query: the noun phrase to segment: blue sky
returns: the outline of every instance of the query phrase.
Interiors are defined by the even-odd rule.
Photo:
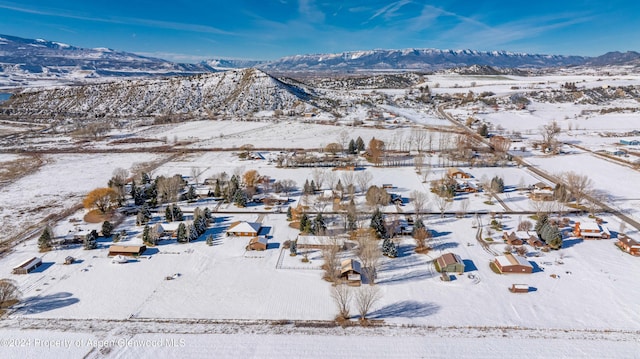
[[[182,0],[167,2],[155,0],[123,0],[8,1],[0,0],[0,33],[30,38],[41,38],[83,47],[105,47],[184,62],[194,62],[213,57],[257,59],[272,59],[295,54],[330,53],[354,50],[417,48],[496,50],[534,53],[596,56],[611,51],[640,50],[640,0],[603,0],[466,1],[462,0],[440,1],[401,1],[251,0],[212,1]]]

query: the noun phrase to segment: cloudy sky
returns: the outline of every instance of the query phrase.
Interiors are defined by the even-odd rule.
[[[80,47],[105,47],[184,62],[195,62],[210,58],[274,59],[289,55],[315,53],[331,53],[355,50],[417,48],[496,50],[533,53],[596,56],[611,51],[640,50],[640,0],[542,0],[528,1],[476,0],[427,1],[289,0],[177,0],[173,1],[147,0],[71,0],[59,1],[41,0],[8,1],[0,0],[0,34],[57,41]]]

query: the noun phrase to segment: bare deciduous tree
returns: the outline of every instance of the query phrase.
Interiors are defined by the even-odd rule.
[[[180,175],[175,175],[171,177],[166,177],[162,176],[158,177],[157,182],[157,186],[158,194],[163,204],[164,203],[172,203],[178,201],[178,196],[184,187],[184,181]]]
[[[435,198],[435,203],[440,212],[441,216],[441,218],[444,218],[444,214],[451,205],[452,204],[452,200],[447,196],[434,196]]]
[[[592,181],[587,175],[583,175],[570,171],[562,174],[561,178],[566,184],[569,191],[573,196],[575,200],[576,204],[580,204],[581,200],[584,198],[587,193],[591,191],[592,187]]]
[[[338,317],[343,320],[348,320],[350,317],[350,303],[353,295],[350,287],[346,285],[342,284],[338,284],[333,286],[331,290],[331,296],[334,300],[339,312]]]
[[[356,291],[355,298],[355,302],[358,312],[360,316],[360,320],[365,321],[367,315],[370,311],[373,306],[382,298],[381,292],[378,286],[372,285],[371,286],[361,287]]]
[[[557,147],[557,136],[561,133],[561,129],[555,120],[550,123],[541,127],[541,132],[543,139],[543,145],[546,149],[555,150]]]
[[[197,184],[199,183],[199,178],[203,171],[200,168],[196,167],[191,167],[191,176],[194,180],[196,185]]]
[[[317,168],[313,168],[311,172],[312,179],[314,182],[318,190],[321,190],[326,176],[326,171],[323,169]]]
[[[330,236],[326,241],[322,249],[322,253],[324,261],[324,266],[325,274],[324,279],[332,283],[336,283],[338,279],[338,274],[337,269],[339,265],[338,254],[340,251],[340,247],[338,238],[334,236]]]
[[[327,182],[327,184],[330,189],[334,189],[336,184],[338,180],[338,178],[337,174],[333,171],[326,171],[325,174],[324,178]]]
[[[366,193],[365,197],[367,205],[372,207],[383,206],[389,204],[390,200],[390,196],[384,188],[380,187],[374,185],[369,188]]]
[[[350,135],[348,131],[344,130],[343,130],[339,133],[338,138],[338,142],[341,144],[342,148],[342,149],[346,149],[348,146]]]
[[[460,206],[461,212],[465,215],[467,214],[470,202],[469,198],[465,198],[461,200],[460,201]]]
[[[356,180],[360,189],[361,192],[365,192],[369,186],[369,185],[373,178],[373,176],[370,172],[366,171],[360,171],[356,176]]]
[[[428,131],[424,129],[414,128],[411,132],[410,138],[410,142],[414,145],[416,150],[420,153],[424,152],[426,144],[427,144],[428,134],[427,136]]]
[[[274,186],[279,189],[289,197],[289,195],[296,187],[296,182],[290,179],[286,179],[278,181],[277,182]]]
[[[374,239],[373,235],[367,235],[358,237],[358,246],[356,252],[359,259],[361,261],[362,269],[367,278],[369,284],[374,284],[377,271],[382,254],[381,250],[376,239]]]
[[[10,279],[0,279],[0,308],[14,304],[20,298],[21,294],[15,281]]]
[[[412,205],[413,203],[415,214],[416,212],[416,217],[420,218],[420,215],[425,208],[425,205],[427,201],[427,194],[421,191],[415,190],[410,193],[410,198]]]

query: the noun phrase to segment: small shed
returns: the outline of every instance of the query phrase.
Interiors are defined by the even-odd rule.
[[[632,255],[636,256],[640,256],[640,244],[636,241],[625,235],[619,235],[618,239],[620,239],[616,243],[617,246],[624,251]]]
[[[509,289],[510,292],[515,293],[528,293],[529,291],[529,286],[526,284],[512,284],[512,285]]]
[[[524,257],[518,256],[508,253],[508,254],[501,256],[496,257],[493,262],[501,273],[520,273],[529,274],[533,272],[533,267]]]
[[[34,270],[42,264],[42,259],[38,257],[34,257],[25,261],[19,265],[13,268],[12,273],[15,274],[27,274],[32,271]]]
[[[268,241],[267,237],[263,236],[258,236],[260,237],[252,237],[246,249],[249,250],[253,250],[262,251],[266,250],[268,245]]]
[[[436,259],[434,263],[437,271],[443,273],[447,272],[451,272],[464,273],[465,266],[463,262],[459,256],[455,254],[451,253],[446,253]]]
[[[344,280],[346,280],[348,284],[355,284],[359,285],[361,282],[361,263],[353,259],[346,259],[341,262],[341,268],[340,277]]]
[[[121,245],[114,245],[109,246],[109,251],[108,256],[112,257],[113,256],[126,256],[133,257],[141,255],[146,249],[146,245],[127,245],[129,246]]]

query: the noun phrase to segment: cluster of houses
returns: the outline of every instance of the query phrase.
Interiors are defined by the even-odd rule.
[[[453,179],[455,182],[455,192],[467,192],[471,193],[480,192],[482,188],[481,184],[476,180],[474,179],[472,175],[464,171],[459,168],[449,168],[447,171],[447,177]]]
[[[503,232],[503,240],[508,244],[514,246],[520,246],[526,243],[536,249],[545,247],[545,243],[539,239],[537,235],[531,234],[526,231],[512,231],[511,233]]]

